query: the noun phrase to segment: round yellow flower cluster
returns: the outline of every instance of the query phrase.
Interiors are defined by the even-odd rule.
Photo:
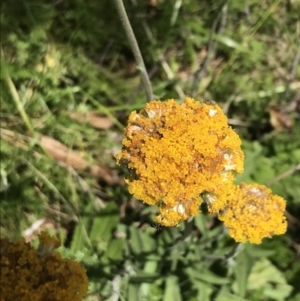
[[[223,207],[226,201],[225,197],[233,184],[235,173],[243,172],[243,164],[244,156],[240,147],[241,141],[239,137],[227,123],[227,119],[220,107],[215,104],[199,102],[187,97],[182,105],[177,104],[173,99],[165,102],[153,101],[147,104],[144,110],[139,113],[133,112],[131,113],[123,142],[124,147],[121,153],[117,155],[118,164],[125,162],[134,174],[126,180],[129,186],[129,191],[137,198],[150,205],[158,205],[161,214],[155,220],[165,226],[173,226],[184,220],[199,213],[199,206],[202,202],[201,193],[208,193],[215,198],[210,207],[211,212],[216,212]]]
[[[7,239],[1,237],[0,244],[0,280],[1,300],[5,301],[12,300],[56,301],[60,300],[73,301],[81,301],[83,297],[88,291],[88,281],[85,270],[79,263],[69,259],[64,259],[54,250],[60,246],[59,241],[44,232],[39,236],[40,245],[37,250],[29,244],[22,238],[15,242],[11,242]]]
[[[172,99],[163,102],[159,101],[150,101],[141,112],[132,111],[124,135],[122,152],[117,155],[117,165],[125,164],[131,172],[130,176],[125,180],[129,187],[129,191],[136,198],[150,205],[157,205],[160,211],[155,221],[164,226],[176,226],[180,222],[199,214],[199,207],[204,200],[207,204],[210,213],[218,213],[220,218],[230,230],[230,234],[238,241],[249,241],[255,243],[259,243],[263,237],[284,233],[286,229],[286,222],[283,214],[285,207],[285,201],[277,196],[272,196],[267,188],[258,185],[250,186],[244,185],[238,186],[234,185],[235,174],[243,172],[244,155],[241,149],[241,139],[228,124],[228,120],[219,106],[211,102],[200,102],[187,97],[181,106]]]
[[[283,213],[285,210],[286,204],[283,198],[276,195],[272,195],[272,191],[263,185],[255,184],[243,184],[235,187],[235,192],[234,197],[229,200],[226,206],[219,215],[219,219],[226,225],[229,230],[229,234],[238,242],[244,242],[249,241],[252,243],[260,244],[263,237],[271,237],[275,235],[285,234],[287,227],[287,223]]]

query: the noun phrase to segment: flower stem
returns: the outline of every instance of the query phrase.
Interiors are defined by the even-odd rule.
[[[153,96],[152,87],[150,81],[140,50],[133,31],[129,20],[122,0],[114,0],[119,16],[126,34],[130,44],[132,50],[136,61],[138,65],[138,68],[141,72],[142,79],[146,92],[147,100],[149,101],[153,100]]]
[[[17,109],[21,116],[27,128],[32,135],[33,137],[35,134],[35,132],[30,120],[26,112],[23,104],[18,93],[13,81],[12,80],[5,66],[4,66],[3,70],[4,76],[4,78],[11,94],[13,100],[17,108]],[[1,60],[2,58],[4,61],[4,54],[1,46],[0,51]]]

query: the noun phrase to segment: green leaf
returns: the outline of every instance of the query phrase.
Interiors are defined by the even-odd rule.
[[[123,258],[123,249],[125,245],[125,241],[124,238],[119,238],[112,240],[108,245],[106,253],[109,258],[113,260],[122,260]]]
[[[286,280],[284,276],[268,259],[262,259],[254,265],[251,273],[248,280],[248,290],[262,290],[264,296],[271,299],[280,301],[285,300],[289,296],[292,291],[292,286],[288,285]]]
[[[133,253],[137,255],[143,253],[149,253],[154,251],[156,247],[156,243],[153,238],[150,237],[149,234],[138,228],[134,226],[129,227],[130,233],[130,242]]]
[[[209,235],[208,234],[207,219],[205,215],[204,214],[200,214],[194,218],[195,224],[196,226],[199,230],[204,238],[205,238]]]
[[[117,225],[119,221],[119,215],[117,206],[115,203],[111,202],[99,213],[99,215],[94,218],[93,221],[90,233],[90,239],[92,242],[101,240],[102,241],[109,241],[109,240],[112,236],[112,232],[113,230]]]
[[[236,296],[229,293],[225,293],[225,294],[218,295],[216,299],[214,300],[217,301],[251,301],[251,300]]]
[[[134,284],[130,283],[129,282],[128,291],[128,299],[126,300],[131,301],[139,301],[138,294],[138,286]]]
[[[166,280],[164,298],[163,296],[163,301],[182,301],[181,296],[181,294],[178,283],[178,278],[175,276],[169,276]]]
[[[139,232],[135,226],[131,226],[129,230],[130,230],[130,242],[131,248],[134,254],[138,254],[142,253],[142,249],[143,249],[141,236]]]
[[[154,261],[150,260],[148,261],[147,261],[144,267],[143,271],[149,275],[156,276],[158,280],[159,276],[160,275],[156,274],[158,263],[158,261]],[[139,290],[139,294],[141,299],[147,300],[149,297],[151,285],[148,283],[152,283],[153,281],[146,283],[142,283]]]
[[[176,229],[172,228],[168,227],[170,228],[163,228],[163,232],[162,230],[159,237],[159,244],[169,245],[170,244],[174,243],[174,241],[176,238],[176,232],[178,233],[177,227]]]
[[[85,245],[85,238],[86,232],[86,228],[84,225],[84,221],[87,219],[82,219],[84,220],[79,220],[79,221],[75,229],[75,230],[71,244],[71,249],[74,253],[80,250],[84,249]]]
[[[195,286],[198,291],[197,300],[206,301],[210,301],[210,295],[212,294],[213,290],[211,287],[211,286],[204,282],[197,280],[193,279],[195,280],[192,281],[194,286]]]
[[[199,271],[192,268],[187,268],[186,270],[187,274],[194,278],[208,283],[213,284],[219,285],[226,284],[230,283],[230,280],[222,277],[218,276],[210,271],[206,270]]]
[[[215,40],[216,40],[221,43],[227,46],[227,47],[236,49],[240,51],[247,52],[249,52],[249,49],[248,49],[241,44],[232,39],[228,37],[215,34],[214,36]]]
[[[154,281],[161,278],[161,275],[157,273],[150,274],[144,273],[138,273],[137,275],[133,276],[130,277],[130,282],[136,284],[149,283],[153,283],[153,281]]]
[[[275,250],[270,250],[264,249],[260,247],[256,246],[258,245],[253,245],[249,244],[248,246],[247,244],[247,252],[252,255],[250,256],[253,258],[257,258],[268,257],[272,255],[277,251]]]
[[[237,292],[240,297],[244,297],[246,293],[248,278],[252,268],[254,261],[252,257],[249,254],[248,250],[245,248],[244,250],[239,253],[236,259],[236,265],[234,271],[236,278]]]

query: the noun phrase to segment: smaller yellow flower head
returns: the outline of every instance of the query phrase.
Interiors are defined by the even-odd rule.
[[[254,184],[243,184],[235,187],[235,196],[230,200],[221,214],[219,214],[219,219],[228,227],[230,236],[238,242],[244,242],[248,241],[257,244],[261,243],[262,239],[266,237],[271,237],[275,235],[285,234],[287,227],[287,223],[284,214],[286,203],[284,199],[277,195],[273,195],[271,190],[264,185]]]
[[[50,254],[61,245],[60,241],[57,239],[51,236],[49,236],[47,232],[42,232],[39,236],[39,243],[38,252],[39,256],[46,256]]]
[[[11,242],[7,239],[3,238],[0,239],[0,278],[1,300],[24,300],[47,301],[57,301],[61,300],[70,301],[81,301],[83,297],[88,291],[88,281],[85,270],[79,263],[69,259],[64,259],[54,250],[60,245],[59,241],[44,232],[39,236],[40,244],[38,251],[34,248],[22,238],[15,242]]]
[[[202,202],[200,195],[205,192],[211,193],[217,196],[216,200],[211,207],[211,212],[216,212],[225,204],[226,199],[221,197],[231,189],[235,174],[243,172],[243,165],[244,155],[240,148],[241,142],[238,136],[227,123],[227,118],[219,106],[211,103],[203,103],[187,97],[181,106],[172,99],[163,102],[159,101],[150,101],[140,113],[131,112],[123,141],[123,150],[117,157],[117,164],[125,163],[133,172],[132,176],[125,180],[129,186],[129,191],[138,199],[150,205],[158,205],[160,213],[156,221],[165,226],[173,226],[186,219],[199,213],[199,207]]]

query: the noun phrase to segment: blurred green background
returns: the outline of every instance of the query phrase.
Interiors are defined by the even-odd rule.
[[[150,76],[156,100],[174,98],[181,102],[185,95],[198,99],[212,99],[220,105],[228,116],[229,122],[242,137],[245,156],[245,172],[237,181],[265,183],[275,192],[287,200],[288,232],[284,235],[265,240],[261,245],[244,244],[242,249],[229,237],[225,228],[214,216],[208,216],[205,207],[199,216],[174,228],[160,228],[153,221],[155,209],[144,205],[131,197],[123,180],[127,170],[116,167],[114,155],[120,151],[123,129],[130,112],[145,106],[146,98],[139,72],[113,2],[109,0],[38,0],[2,0],[1,5],[1,204],[1,235],[14,239],[24,235],[30,242],[39,230],[46,229],[62,238],[63,244],[60,250],[63,255],[80,261],[87,268],[91,289],[85,300],[136,301],[267,301],[300,301],[300,47],[300,0],[199,1],[195,0],[128,0],[124,2]]]

